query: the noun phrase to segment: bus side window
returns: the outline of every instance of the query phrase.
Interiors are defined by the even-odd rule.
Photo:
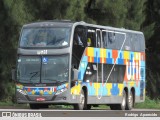
[[[87,46],[90,47],[96,47],[95,45],[96,43],[95,42],[95,37],[96,39],[95,35],[96,37],[95,30],[93,28],[89,28],[87,34]]]
[[[128,32],[127,34],[126,32],[126,40],[124,44],[123,49],[124,50],[130,51],[132,49],[131,46],[133,43],[131,43],[131,37]]]
[[[125,35],[121,33],[115,33],[115,39],[116,45],[116,49],[120,50],[121,48],[122,50],[123,43],[125,39]]]
[[[102,31],[102,38],[103,46],[101,47],[106,48],[107,48],[107,42],[108,38],[107,40],[108,36],[108,33],[106,31]]]
[[[78,45],[83,46],[82,38],[81,34],[77,31],[75,31],[74,36],[74,40],[73,41],[74,45]]]
[[[108,48],[111,49],[115,49],[116,47],[115,34],[114,32],[108,32]]]
[[[141,51],[140,39],[139,38],[137,34],[135,34],[134,37],[134,45],[135,51],[139,51],[137,52]]]
[[[72,66],[76,66],[78,69],[79,64],[85,48],[87,43],[86,40],[86,33],[85,35],[86,30],[85,32],[86,29],[81,26],[77,26],[75,29],[73,40],[72,55],[72,61],[74,61],[76,62],[71,64],[75,64]],[[74,57],[75,60],[73,60]]]
[[[96,42],[96,47],[99,48],[101,47],[101,38],[100,31],[97,31]]]
[[[145,49],[145,44],[144,37],[145,36],[141,35],[139,36],[140,40],[141,51],[143,51],[144,53]]]

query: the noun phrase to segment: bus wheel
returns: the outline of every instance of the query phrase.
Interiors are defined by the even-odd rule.
[[[133,95],[132,90],[127,98],[126,106],[126,110],[131,110],[133,106],[133,102],[134,104],[133,99]]]
[[[31,109],[39,109],[39,105],[37,104],[29,104]]]
[[[123,91],[122,103],[120,104],[119,105],[119,110],[125,110],[126,106],[126,91]]]
[[[122,100],[121,104],[119,104],[116,106],[116,110],[125,110],[126,106],[126,91],[124,89],[123,93]]]
[[[80,95],[80,98],[79,99],[80,103],[74,105],[74,109],[77,110],[84,110],[86,105],[86,97],[82,88]]]

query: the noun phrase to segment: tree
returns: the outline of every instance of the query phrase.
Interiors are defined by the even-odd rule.
[[[147,50],[147,87],[146,85],[147,90],[147,94],[152,98],[160,98],[159,96],[160,94],[160,85],[159,87],[160,81],[160,72],[159,74],[160,69],[160,65],[158,64],[160,60],[160,54],[159,56],[160,46],[160,28],[160,10],[159,5],[160,7],[160,1],[158,0],[148,0],[147,3],[147,8],[146,10],[147,14],[147,18],[145,22],[145,25],[149,25],[149,24],[153,27],[148,27],[148,32],[145,34],[147,38],[147,36],[150,35],[146,42]]]
[[[119,1],[113,0],[90,0],[88,1],[88,5],[86,5],[85,9],[85,13],[91,18],[97,22],[97,24],[112,26],[117,27],[124,27],[125,25],[125,20],[127,11],[127,7],[126,6],[127,0],[117,0]]]
[[[1,26],[0,29],[0,52],[0,80],[0,99],[11,99],[12,95],[13,93],[14,95],[14,87],[12,87],[11,79],[11,72],[12,66],[15,66],[16,62],[16,54],[18,42],[18,39],[21,26],[28,21],[30,17],[28,15],[25,10],[24,2],[21,0],[1,0],[0,3],[0,12],[1,10],[0,19]]]
[[[8,87],[7,85],[10,77],[9,76],[9,70],[11,66],[10,66],[13,59],[11,59],[13,56],[11,52],[13,50],[12,41],[11,43],[11,38],[13,31],[13,27],[10,27],[14,24],[14,20],[11,17],[8,11],[8,7],[6,2],[5,0],[1,0],[0,3],[0,12],[1,10],[0,19],[1,26],[0,29],[0,54],[1,52],[0,57],[0,80],[1,78],[0,83],[0,99],[4,99],[6,96],[4,95],[6,95],[8,91]]]
[[[69,19],[73,21],[83,21],[91,23],[95,23],[96,22],[89,18],[88,17],[85,13],[84,9],[87,3],[87,1],[85,0],[70,0],[68,10],[67,8],[67,13],[65,17],[67,19]]]
[[[66,14],[66,10],[69,4],[69,0],[62,0],[64,1],[60,0],[33,0],[35,1],[31,0],[25,0],[25,4],[26,8],[30,11],[28,11],[30,15],[31,14],[33,17],[33,21],[42,20],[50,20],[59,19],[63,19],[64,15]]]
[[[148,0],[147,5],[147,21],[146,19],[147,23],[146,24],[154,23],[155,24],[154,29],[154,34],[149,40],[148,38],[147,44],[148,50],[151,52],[159,52],[160,50],[160,46],[159,48],[160,42],[160,37],[159,32],[160,34],[160,28],[159,30],[160,26],[160,11],[159,13],[160,9],[159,7],[160,5],[160,1],[156,0],[152,1],[154,0]]]

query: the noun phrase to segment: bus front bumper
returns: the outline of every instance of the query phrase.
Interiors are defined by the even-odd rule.
[[[22,92],[16,91],[16,99],[17,103],[23,104],[24,103],[29,103],[44,104],[42,103],[47,104],[75,104],[79,103],[79,98],[80,100],[79,96],[75,96],[70,94],[68,90],[66,91],[65,91],[57,95],[31,95],[23,94]]]

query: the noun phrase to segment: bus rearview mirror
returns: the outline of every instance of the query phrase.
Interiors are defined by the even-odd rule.
[[[78,80],[78,70],[77,69],[73,69],[73,80]]]

